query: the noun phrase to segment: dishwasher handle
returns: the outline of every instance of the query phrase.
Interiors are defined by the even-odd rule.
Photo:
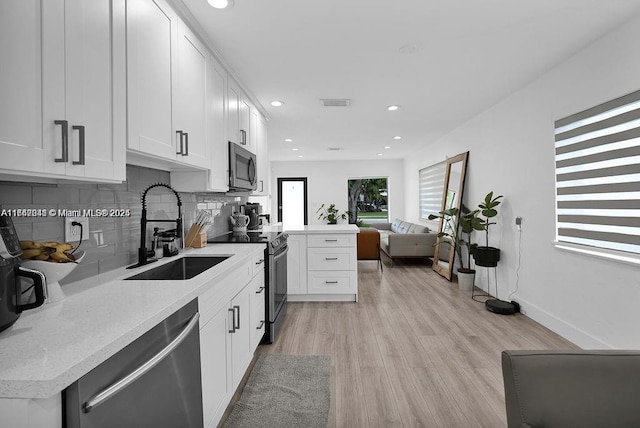
[[[200,316],[197,311],[179,335],[157,354],[128,375],[113,384],[94,396],[89,400],[83,404],[83,412],[88,413],[96,407],[102,404],[118,393],[129,385],[134,382],[166,358],[170,353],[182,343],[197,325]]]

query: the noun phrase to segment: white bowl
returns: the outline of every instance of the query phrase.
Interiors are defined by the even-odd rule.
[[[35,260],[25,260],[21,262],[21,266],[31,269],[36,270],[43,273],[46,277],[47,301],[49,303],[59,301],[65,297],[58,282],[70,274],[78,265],[85,256],[85,251],[79,251],[74,254],[75,258],[75,262],[58,263],[54,262]]]

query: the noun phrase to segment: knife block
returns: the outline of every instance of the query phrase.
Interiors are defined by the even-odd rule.
[[[202,227],[195,224],[194,223],[189,230],[185,239],[185,247],[196,248],[204,248],[207,244],[207,237],[206,233],[202,233]]]

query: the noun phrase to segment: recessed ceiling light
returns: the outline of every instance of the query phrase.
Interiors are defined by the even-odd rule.
[[[275,100],[271,102],[271,105],[275,107],[280,107],[284,105],[285,103],[283,101],[277,100]]]
[[[377,153],[377,156],[383,156],[383,153]]]
[[[403,138],[400,136],[394,136],[393,139],[395,140],[399,140]]]
[[[297,151],[300,149],[296,148],[292,148],[292,151]]]
[[[290,138],[287,138],[283,141],[287,142],[291,142],[294,141]]]
[[[208,0],[209,5],[217,9],[224,9],[229,8],[233,6],[233,0]]]
[[[402,46],[398,49],[401,54],[414,54],[421,50],[422,49],[422,45],[418,43],[410,43]]]
[[[399,109],[399,106],[397,105],[389,105],[391,106],[387,106],[387,110],[390,111],[395,111]]]
[[[387,149],[391,149],[391,146],[386,146],[383,148]]]
[[[298,158],[303,158],[303,155],[298,155]]]

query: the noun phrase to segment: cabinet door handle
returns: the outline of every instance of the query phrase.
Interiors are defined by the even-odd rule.
[[[72,126],[72,130],[78,130],[79,134],[79,160],[71,162],[74,165],[85,165],[85,126],[81,125],[76,125]]]
[[[187,156],[189,155],[188,142],[188,133],[186,132],[183,133],[184,136],[185,144],[183,156]]]
[[[68,121],[64,120],[55,120],[54,123],[56,125],[60,125],[61,127],[62,154],[61,158],[55,158],[54,161],[57,162],[68,162]]]
[[[229,331],[229,333],[235,333],[236,329],[235,324],[235,309],[231,308],[229,308],[228,311],[231,312],[232,316],[231,328]]]
[[[234,329],[239,330],[240,328],[240,307],[238,306],[233,306],[234,311],[234,313],[237,308],[237,325],[235,325],[234,326]],[[234,323],[235,324],[235,320],[234,318]]]
[[[263,290],[264,292],[265,287],[263,286],[261,286],[258,290],[257,292],[256,290],[256,294],[258,294],[262,293]]]
[[[325,281],[326,284],[338,284],[338,281]]]
[[[245,145],[246,145],[246,131],[244,130],[240,130],[240,144]]]
[[[198,325],[199,313],[195,313],[183,330],[165,347],[157,354],[134,371],[102,391],[83,404],[83,409],[84,413],[88,413],[93,409],[108,400],[134,382],[162,361],[177,348]]]
[[[176,133],[178,135],[177,138],[177,144],[179,141],[179,151],[176,152],[176,154],[183,154],[183,131],[179,130],[177,130]]]
[[[264,263],[264,259],[260,259],[259,261],[254,264],[259,265],[263,263]]]
[[[263,325],[264,327],[265,321],[261,321],[259,325],[256,329],[258,330],[262,329]]]
[[[325,257],[325,260],[338,260],[338,259],[337,257],[333,257],[329,258],[330,257]]]
[[[264,192],[264,181],[262,180],[260,180],[260,192]]]

